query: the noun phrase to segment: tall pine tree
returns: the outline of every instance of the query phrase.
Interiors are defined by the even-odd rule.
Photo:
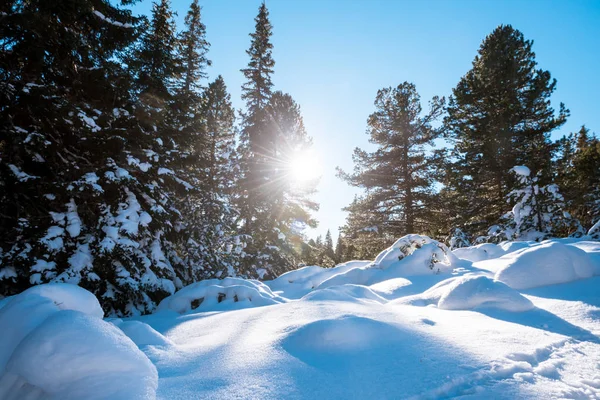
[[[425,233],[429,231],[429,208],[433,193],[433,181],[431,177],[431,163],[425,152],[427,146],[431,145],[437,134],[431,124],[442,113],[444,101],[436,97],[432,100],[430,111],[423,116],[419,96],[413,84],[405,82],[395,88],[386,88],[378,91],[375,102],[376,111],[368,118],[370,142],[378,146],[372,153],[356,148],[353,157],[355,164],[354,172],[349,174],[339,170],[339,176],[351,184],[366,190],[366,194],[349,209],[352,212],[375,214],[373,220],[369,225],[354,227],[363,231],[373,225],[377,227],[376,233],[380,237],[398,237],[411,233]],[[360,232],[348,233],[352,236]]]
[[[533,42],[525,39],[522,33],[509,25],[501,25],[485,38],[473,62],[472,67],[453,90],[444,122],[447,135],[454,147],[445,169],[448,171],[444,180],[446,197],[450,208],[456,210],[459,217],[453,222],[455,226],[469,224],[471,233],[479,233],[502,215],[507,193],[514,184],[510,169],[515,165],[527,164],[533,170],[542,172],[542,184],[551,179],[551,163],[553,147],[549,139],[550,132],[564,124],[569,112],[561,103],[558,116],[550,105],[550,97],[556,87],[556,80],[552,79],[550,73],[538,68],[532,48]]]

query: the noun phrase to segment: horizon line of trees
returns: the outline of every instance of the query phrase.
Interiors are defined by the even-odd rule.
[[[448,100],[436,96],[431,100],[427,112],[423,112],[420,97],[414,84],[408,82],[379,90],[375,100],[375,111],[367,120],[367,134],[376,148],[372,153],[356,147],[353,156],[354,170],[349,173],[338,168],[338,177],[365,191],[344,209],[349,213],[345,224],[341,229],[343,248],[350,249],[340,261],[371,258],[404,234],[419,233],[447,242],[452,248],[487,242],[499,242],[503,240],[543,240],[550,237],[583,237],[586,233],[592,238],[600,240],[600,140],[585,127],[554,142],[549,135],[566,122],[570,112],[561,102],[556,112],[549,100],[557,85],[549,72],[538,67],[532,47],[533,41],[525,39],[521,32],[509,25],[500,25],[484,39],[470,69],[460,80]],[[445,141],[446,147],[435,147],[435,141]]]

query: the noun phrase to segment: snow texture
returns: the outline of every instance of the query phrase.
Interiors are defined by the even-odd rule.
[[[8,400],[17,399],[155,399],[158,377],[156,369],[147,357],[118,328],[102,320],[103,312],[96,298],[84,289],[68,284],[47,284],[33,287],[9,299],[0,310],[0,326],[4,337],[0,345],[0,398]]]
[[[495,281],[485,276],[470,275],[457,278],[445,280],[434,286],[420,295],[400,299],[399,303],[418,305],[424,305],[435,304],[438,308],[448,310],[468,310],[486,308],[492,308],[514,312],[527,311],[534,308],[533,303],[518,292],[501,282]]]
[[[490,262],[475,263],[476,267],[489,270],[495,273],[495,279],[502,282],[515,289],[524,289],[569,282],[590,277],[594,274],[594,268],[591,257],[584,251],[576,247],[556,242],[548,242],[529,248],[508,254]]]
[[[172,295],[164,299],[158,306],[158,310],[170,310],[181,314],[186,313],[192,310],[201,311],[221,309],[255,307],[260,306],[272,305],[285,302],[285,299],[273,293],[269,287],[260,281],[252,280],[246,280],[238,278],[226,278],[222,280],[216,279],[206,280],[189,285]]]
[[[461,248],[453,251],[424,236],[410,235],[399,240],[372,261],[352,261],[329,269],[310,265],[266,282],[237,278],[213,279],[188,285],[162,301],[155,314],[127,319],[102,321],[102,312],[91,294],[70,285],[42,285],[0,302],[1,355],[0,398],[89,399],[101,398],[218,399],[247,398],[274,399],[350,398],[407,399],[459,398],[490,399],[600,398],[600,291],[600,249],[600,242],[578,239],[560,239],[541,242],[509,242]],[[40,273],[52,271],[52,265],[39,264]]]

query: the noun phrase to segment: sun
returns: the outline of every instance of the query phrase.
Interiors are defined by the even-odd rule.
[[[321,167],[320,162],[314,151],[306,150],[297,153],[292,157],[289,163],[289,169],[291,178],[294,182],[301,183],[305,183],[321,177]]]

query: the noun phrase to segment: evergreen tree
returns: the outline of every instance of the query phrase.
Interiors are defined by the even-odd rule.
[[[316,243],[312,238],[306,243],[302,243],[301,248],[301,256],[300,254],[301,263],[305,266],[317,265],[317,247]]]
[[[188,249],[191,258],[198,267],[198,279],[214,276],[237,275],[241,255],[244,243],[237,234],[235,223],[237,214],[231,206],[237,167],[235,149],[235,113],[223,79],[220,75],[215,81],[210,83],[201,100],[202,105],[201,114],[204,119],[202,130],[204,137],[193,150],[201,160],[195,172],[201,179],[199,183],[201,189],[196,193],[196,201],[190,202],[189,198],[184,199],[192,213],[188,224],[192,233]]]
[[[252,231],[252,223],[263,204],[268,198],[268,193],[264,186],[265,181],[271,178],[268,173],[273,170],[272,165],[273,154],[269,145],[273,140],[268,133],[268,128],[269,121],[266,109],[272,94],[272,82],[271,77],[275,63],[272,57],[273,44],[269,41],[272,34],[272,26],[268,18],[269,14],[266,5],[262,2],[256,20],[255,32],[250,34],[251,38],[251,45],[247,52],[250,58],[249,66],[241,71],[247,80],[242,86],[242,99],[246,101],[246,112],[243,119],[243,127],[241,136],[242,178],[240,184],[243,190],[240,199],[240,207],[244,221],[244,232],[249,235]]]
[[[384,230],[380,230],[379,226],[383,226],[385,215],[377,212],[370,208],[369,203],[365,198],[356,196],[351,204],[343,209],[348,212],[345,225],[341,229],[347,245],[346,260],[359,259],[373,259],[380,251],[393,243],[397,238],[392,234]]]
[[[335,252],[333,246],[333,242],[330,230],[328,229],[325,237],[324,246],[324,255],[335,263]]]
[[[136,39],[135,20],[128,11],[120,9],[105,1],[82,1],[68,3],[40,1],[14,2],[2,10],[0,63],[3,94],[0,115],[0,171],[2,230],[2,293],[6,295],[21,291],[29,285],[51,281],[76,283],[94,292],[108,313],[127,314],[149,311],[161,297],[173,292],[179,281],[165,254],[169,250],[163,241],[162,221],[169,220],[175,212],[166,208],[165,192],[157,185],[151,189],[144,174],[152,166],[135,158],[145,150],[149,140],[133,115],[136,110],[131,77],[119,58]]]
[[[463,230],[459,228],[455,228],[452,232],[447,241],[449,245],[450,250],[471,246],[471,243],[467,234]]]
[[[590,134],[588,129],[583,126],[577,134],[563,137],[559,142],[560,155],[556,161],[557,181],[560,186],[569,210],[573,217],[581,221],[582,225],[589,229],[594,223],[600,219],[600,139]]]
[[[532,176],[528,167],[518,166],[511,169],[517,177],[517,185],[508,195],[515,205],[507,216],[511,220],[500,239],[517,240],[542,240],[553,237],[560,237],[572,234],[583,234],[580,224],[566,212],[564,200],[556,184],[539,185],[539,176]]]
[[[185,18],[186,29],[179,36],[180,55],[183,69],[183,84],[180,91],[184,94],[191,93],[197,93],[201,87],[201,81],[206,78],[205,68],[211,65],[211,61],[206,56],[210,45],[206,39],[206,28],[201,19],[201,8],[198,3],[198,0],[193,0],[189,10]]]
[[[429,231],[429,206],[432,202],[433,184],[430,161],[425,152],[426,146],[431,145],[438,132],[430,124],[442,113],[444,101],[436,97],[431,101],[431,110],[425,115],[421,115],[422,111],[419,96],[413,84],[405,82],[395,88],[387,88],[379,90],[375,102],[376,111],[368,119],[370,142],[379,147],[372,153],[356,148],[353,157],[355,166],[353,175],[339,170],[339,176],[354,186],[366,189],[367,194],[351,206],[351,212],[376,214],[375,221],[380,235],[398,237],[411,233],[423,233]],[[362,229],[373,225],[355,227]]]
[[[568,112],[562,103],[557,116],[550,104],[550,97],[556,87],[556,80],[551,79],[550,72],[538,69],[532,48],[533,42],[525,39],[522,33],[509,25],[501,25],[485,38],[473,63],[472,69],[462,78],[454,90],[447,109],[448,114],[444,121],[447,136],[454,146],[446,170],[450,171],[444,180],[446,195],[450,209],[458,210],[461,219],[454,223],[469,225],[471,233],[477,233],[497,219],[502,213],[506,196],[515,179],[507,172],[515,165],[526,164],[535,170],[542,172],[542,183],[547,183],[551,177],[551,162],[553,147],[548,134],[565,123]]]
[[[270,40],[272,27],[269,21],[267,8],[263,2],[259,9],[255,32],[250,35],[252,39],[250,48],[246,53],[251,57],[248,67],[242,70],[247,80],[242,87],[242,99],[246,101],[246,112],[243,117],[239,150],[241,178],[238,185],[242,190],[236,194],[236,202],[241,214],[241,229],[248,241],[242,273],[247,276],[274,277],[298,264],[302,240],[299,225],[315,225],[309,211],[318,207],[306,197],[314,191],[314,185],[294,186],[290,179],[288,166],[294,154],[310,145],[310,140],[306,134],[298,106],[289,95],[279,92],[273,93],[271,77],[274,65]]]
[[[342,263],[348,260],[345,259],[346,255],[346,248],[342,234],[339,231],[338,237],[335,248],[335,254],[334,259],[337,265],[338,264]]]

